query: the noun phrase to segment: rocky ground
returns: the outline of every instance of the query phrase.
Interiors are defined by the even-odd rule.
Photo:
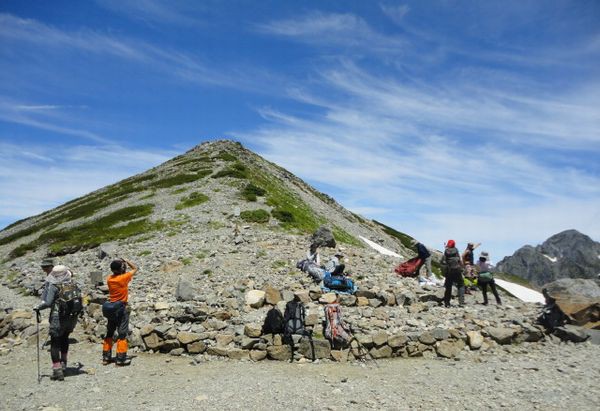
[[[193,358],[139,354],[129,367],[102,366],[99,361],[100,345],[80,343],[72,346],[70,375],[62,382],[49,381],[49,358],[46,352],[42,353],[42,382],[37,384],[35,346],[24,347],[0,358],[0,390],[3,400],[0,409],[13,410],[79,410],[130,409],[165,410],[196,409],[362,409],[369,408],[411,410],[419,409],[457,410],[504,409],[535,410],[598,410],[597,382],[600,377],[600,347],[588,344],[546,344],[543,349],[491,356],[471,356],[460,360],[428,359],[383,360],[340,364],[331,362],[308,363],[266,362],[255,363],[229,360],[196,363]]]

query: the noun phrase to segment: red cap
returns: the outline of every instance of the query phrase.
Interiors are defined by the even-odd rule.
[[[455,245],[456,245],[454,240],[448,240],[447,244],[445,245],[449,248],[455,247]]]

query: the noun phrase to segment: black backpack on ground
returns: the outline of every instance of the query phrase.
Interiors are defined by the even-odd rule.
[[[284,327],[284,318],[279,309],[273,307],[267,312],[265,320],[262,327],[262,334],[279,334],[283,333]]]
[[[82,313],[83,309],[83,303],[82,294],[80,289],[75,282],[69,282],[61,285],[57,285],[58,291],[56,302],[58,308],[59,318],[76,317]]]
[[[303,303],[299,301],[289,301],[286,305],[284,316],[284,329],[283,331],[284,337],[288,337],[294,334],[302,335],[306,335],[306,331],[304,326],[305,318],[305,309]]]
[[[283,341],[289,344],[291,349],[291,355],[290,362],[292,362],[294,357],[294,346],[293,335],[299,335],[308,337],[311,348],[312,358],[314,361],[315,355],[314,346],[311,333],[305,329],[305,311],[304,304],[300,301],[294,301],[287,302],[284,317]]]

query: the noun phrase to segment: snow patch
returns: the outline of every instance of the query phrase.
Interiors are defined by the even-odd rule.
[[[545,299],[541,293],[523,286],[503,280],[499,279],[495,279],[495,283],[502,288],[520,300],[525,302],[540,303],[545,304]]]
[[[401,258],[405,258],[400,255],[390,250],[385,248],[378,244],[362,236],[359,236],[360,239],[366,243],[372,248],[384,255],[386,255]]]
[[[547,258],[549,260],[554,263],[558,260],[556,257],[551,257],[545,254],[542,255]]]

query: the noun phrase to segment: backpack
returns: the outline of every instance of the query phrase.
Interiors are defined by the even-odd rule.
[[[275,307],[273,307],[267,312],[265,320],[262,327],[262,334],[279,334],[283,333],[284,325],[284,318],[280,311]]]
[[[74,281],[57,286],[58,292],[56,303],[58,307],[59,317],[63,318],[68,317],[77,317],[83,310],[83,305],[82,294],[80,289]]]
[[[329,272],[325,272],[323,279],[323,285],[327,288],[333,290],[348,292],[354,292],[354,283],[351,279],[346,277],[342,275],[333,275]]]
[[[462,271],[461,258],[456,248],[447,248],[444,253],[446,264],[449,271],[450,272],[454,273]]]
[[[324,307],[325,317],[325,325],[324,336],[330,341],[332,345],[338,344],[345,345],[350,342],[352,338],[349,327],[345,323],[342,317],[341,306],[337,303],[331,303],[333,304],[328,304]]]
[[[415,257],[402,263],[396,267],[394,271],[403,277],[416,277],[418,273],[417,274],[417,269],[423,261],[419,257]]]
[[[303,303],[299,301],[289,301],[286,305],[284,316],[283,333],[286,338],[294,334],[306,335],[307,333],[304,327],[305,317],[305,309]]]

